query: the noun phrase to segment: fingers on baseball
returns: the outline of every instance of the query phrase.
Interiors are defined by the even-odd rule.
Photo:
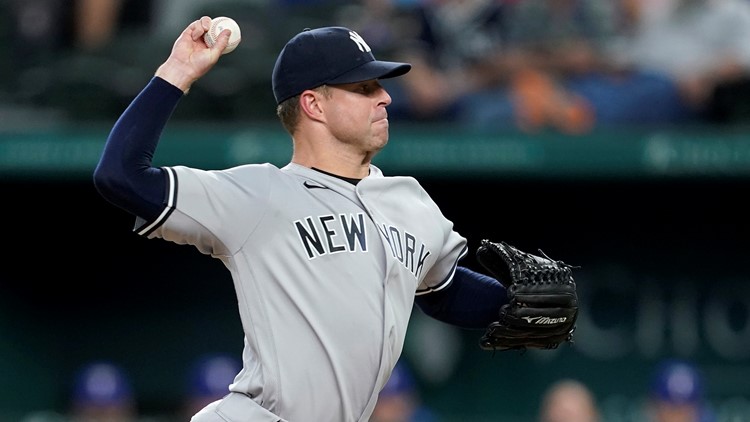
[[[188,26],[188,31],[192,40],[195,41],[201,40],[204,36],[210,29],[212,19],[207,16],[202,16],[201,18],[195,21]]]
[[[203,29],[203,25],[200,19],[192,22],[186,29],[184,33],[188,34],[193,41],[196,41],[207,31]]]
[[[211,48],[216,50],[220,52],[223,52],[229,43],[229,39],[231,35],[231,29],[223,29],[219,34],[214,44]]]
[[[202,16],[199,20],[200,25],[203,29],[203,33],[208,32],[211,26],[212,20],[212,18],[208,16]]]

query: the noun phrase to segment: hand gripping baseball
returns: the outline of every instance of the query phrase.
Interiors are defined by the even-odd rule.
[[[509,302],[501,307],[498,320],[489,325],[480,340],[480,347],[485,350],[536,349],[553,349],[565,342],[572,342],[578,311],[578,301],[576,287],[572,274],[573,267],[561,261],[552,260],[542,253],[543,257],[523,252],[504,242],[497,243],[483,240],[476,254],[478,261],[498,279],[506,288]]]
[[[156,75],[176,86],[187,93],[191,85],[198,79],[204,75],[217,63],[229,41],[230,31],[226,30],[222,31],[216,41],[211,47],[207,46],[204,40],[204,35],[210,28],[212,20],[209,16],[204,16],[189,25],[180,35],[175,42],[170,55],[167,59],[156,71]]]

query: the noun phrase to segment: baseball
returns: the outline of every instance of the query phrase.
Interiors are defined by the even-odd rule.
[[[207,46],[212,47],[216,41],[220,33],[225,29],[229,29],[231,33],[228,44],[221,54],[226,54],[232,52],[237,47],[241,40],[241,32],[239,26],[236,21],[228,17],[217,17],[212,19],[210,27],[204,36],[204,40]]]

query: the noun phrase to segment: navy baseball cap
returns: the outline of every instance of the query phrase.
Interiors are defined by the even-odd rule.
[[[368,44],[353,30],[343,27],[324,27],[315,29],[306,29],[289,40],[278,56],[272,74],[272,87],[277,104],[302,92],[326,84],[341,84],[359,82],[374,79],[382,79],[400,76],[411,70],[411,64],[376,60]]]

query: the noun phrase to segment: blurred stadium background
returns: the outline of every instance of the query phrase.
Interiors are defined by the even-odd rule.
[[[430,320],[415,311],[403,358],[412,366],[424,402],[446,421],[534,421],[543,390],[559,378],[577,378],[592,388],[606,421],[641,422],[652,369],[664,358],[681,357],[696,363],[705,375],[706,395],[722,422],[750,421],[750,286],[747,268],[749,225],[747,198],[750,178],[750,128],[743,123],[599,129],[577,137],[551,132],[532,134],[511,130],[486,131],[442,124],[403,121],[392,125],[390,146],[375,160],[387,173],[417,175],[474,250],[482,238],[505,240],[523,249],[541,250],[577,266],[582,312],[574,346],[541,353],[485,353],[477,347],[478,332],[458,330]],[[176,32],[123,28],[103,49],[85,50],[56,45],[58,38],[30,37],[19,44],[19,26],[30,32],[43,23],[43,13],[18,22],[19,3],[63,11],[68,2],[0,0],[0,180],[6,244],[0,275],[0,421],[17,422],[39,411],[66,412],[74,370],[86,362],[103,358],[117,362],[129,373],[141,414],[159,418],[174,413],[184,398],[190,362],[206,353],[241,353],[242,340],[232,284],[222,265],[188,248],[138,238],[131,232],[132,218],[103,201],[94,190],[90,177],[111,125],[169,52]],[[176,112],[156,156],[157,163],[179,163],[214,169],[258,160],[283,165],[291,152],[289,139],[277,122],[269,78],[273,60],[292,30],[326,23],[337,3],[266,7],[259,2],[217,1],[195,7],[194,13],[235,16],[243,30],[243,44],[191,90]],[[471,256],[465,265],[479,269]]]

